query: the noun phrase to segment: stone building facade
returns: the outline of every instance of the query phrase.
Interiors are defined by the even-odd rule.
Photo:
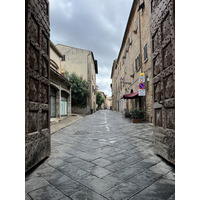
[[[112,110],[116,110],[117,111],[118,109],[117,104],[118,106],[117,101],[117,94],[118,90],[116,89],[118,88],[117,85],[117,60],[114,60],[113,63],[111,74],[112,84],[111,82],[112,97]]]
[[[112,97],[108,97],[107,100],[108,98],[108,104],[107,109],[112,110]]]
[[[56,46],[63,56],[61,64],[62,66],[62,70],[71,73],[75,72],[78,75],[84,77],[82,78],[89,82],[89,97],[87,101],[87,106],[86,108],[72,107],[72,113],[90,114],[91,113],[96,112],[96,74],[98,74],[98,69],[97,62],[94,58],[93,52],[89,50],[85,50],[68,46],[60,44],[56,45]]]
[[[61,73],[62,72],[61,65],[62,54],[60,52],[52,42],[50,42],[50,97],[51,111],[50,116],[52,121],[71,115],[71,85],[68,81]]]
[[[117,60],[113,63],[113,67],[111,75],[112,79],[112,92],[113,100],[114,107],[117,111],[124,112],[124,108],[125,109],[131,110],[139,108],[144,109],[146,112],[145,117],[147,122],[152,122],[153,115],[152,114],[152,85],[151,50],[150,20],[151,16],[150,7],[150,0],[146,0],[142,1],[134,1],[131,10],[125,31],[123,38],[122,44],[119,52]],[[139,83],[139,79],[140,73],[144,73],[146,79],[145,82],[146,96],[142,97],[138,95]]]

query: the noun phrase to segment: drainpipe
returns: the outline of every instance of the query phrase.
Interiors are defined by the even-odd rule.
[[[91,84],[92,86],[91,77],[91,62],[90,65],[88,59],[89,61],[88,57],[91,55],[91,51],[87,56],[87,60],[88,74],[87,72],[88,78],[89,88],[90,94],[88,95],[90,95],[88,99],[89,111],[90,112],[91,112],[92,106],[92,97]]]
[[[139,13],[139,30],[140,44],[140,48],[141,62],[141,73],[143,73],[143,69],[142,64],[143,64],[142,59],[142,49],[141,34],[141,27],[140,14],[140,10],[138,11]],[[145,122],[146,120],[146,96],[145,94],[144,101],[145,115]],[[138,4],[140,7],[140,0],[138,0]]]
[[[141,27],[140,14],[140,10],[138,11],[139,13],[139,30],[140,44],[140,48],[141,62],[141,73],[143,73],[142,62],[142,49],[141,36]],[[140,0],[138,0],[138,5],[140,5]]]

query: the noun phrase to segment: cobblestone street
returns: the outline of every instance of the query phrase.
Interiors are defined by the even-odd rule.
[[[133,200],[171,200],[175,199],[174,169],[173,165],[168,164],[160,157],[154,154],[153,149],[153,130],[151,126],[145,123],[139,124],[133,124],[119,112],[103,110],[87,116],[72,124],[54,133],[51,137],[51,155],[37,167],[26,175],[26,200],[32,199],[37,200],[66,200],[70,199],[75,200],[124,200],[128,199]]]

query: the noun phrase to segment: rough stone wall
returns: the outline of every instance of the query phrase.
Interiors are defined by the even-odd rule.
[[[116,110],[117,112],[117,98],[116,100],[117,96],[117,73],[116,64],[114,60],[113,65],[113,73],[111,79],[112,77],[112,110]]]
[[[153,121],[154,127],[154,134],[155,138],[154,143],[154,152],[174,164],[175,164],[175,1],[173,0],[152,0],[151,27],[152,46],[153,74],[153,89],[154,117]]]
[[[82,108],[74,106],[72,106],[71,109],[72,113],[75,114],[89,114],[92,112],[87,108],[89,107]]]
[[[49,21],[49,2],[46,0],[26,0],[25,3],[25,121],[25,170],[26,172],[46,157],[50,155],[50,104],[49,100],[50,86],[49,60],[50,62],[49,53],[50,34]]]

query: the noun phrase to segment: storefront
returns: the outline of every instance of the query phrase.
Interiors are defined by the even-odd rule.
[[[56,117],[56,89],[55,88],[51,86],[50,91],[50,96],[51,108],[51,112],[50,116],[51,118]]]
[[[62,91],[61,92],[61,105],[60,110],[61,116],[67,116],[67,109],[68,111],[67,105],[68,107],[67,100],[68,94],[66,92]]]
[[[65,117],[69,115],[71,115],[71,86],[67,79],[63,76],[57,72],[51,67],[50,70],[51,79],[50,86],[50,100],[51,102],[50,107],[51,111],[50,113],[51,121],[59,120],[61,117]]]

